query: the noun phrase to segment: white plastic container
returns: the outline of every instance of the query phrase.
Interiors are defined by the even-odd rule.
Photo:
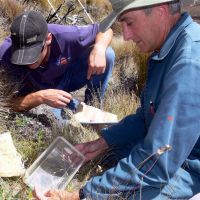
[[[41,188],[45,190],[52,189],[64,189],[74,176],[81,166],[84,160],[84,156],[74,147],[66,140],[62,137],[58,136],[52,143],[35,161],[26,171],[25,175],[23,179],[26,184],[32,189],[36,186]]]

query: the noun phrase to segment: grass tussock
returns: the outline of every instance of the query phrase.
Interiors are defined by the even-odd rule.
[[[91,5],[93,5],[94,7],[94,5],[99,8],[101,8],[105,10],[111,10],[111,5],[109,1],[105,0],[85,0],[86,4]]]
[[[24,0],[22,1],[28,5],[38,5],[43,8],[48,10],[50,6],[49,5],[48,0]],[[51,0],[50,1],[51,3]]]
[[[9,102],[12,97],[13,99],[13,96],[15,92],[17,89],[18,85],[8,74],[3,68],[3,66],[0,66],[0,100],[0,117],[1,127],[4,127],[5,122],[6,122],[10,111],[9,110]]]
[[[0,199],[3,200],[12,200],[33,199],[32,193],[31,189],[27,189],[26,185],[23,182],[21,178],[15,177],[13,178],[0,178]]]
[[[115,91],[108,91],[105,98],[104,109],[105,110],[115,114],[118,116],[118,119],[121,119],[130,114],[134,113],[137,108],[139,104],[139,101],[135,94],[130,92],[125,89],[127,88],[118,88],[117,92]]]
[[[67,3],[63,0],[51,0],[49,1],[55,8],[55,9],[61,4],[63,4]],[[42,5],[42,1],[43,2],[47,1],[46,2],[48,5],[49,7],[50,5],[48,2],[48,0],[40,0],[36,0],[39,1]]]
[[[66,109],[65,111],[67,116],[68,116],[68,119],[70,119],[64,128],[62,132],[63,132],[63,137],[65,137],[71,144],[75,144],[82,143],[97,139],[99,137],[97,131],[90,126],[84,126],[74,118],[72,112]]]
[[[42,152],[48,147],[48,143],[42,142],[36,142],[25,140],[20,140],[22,141],[16,140],[14,140],[14,143],[18,151],[22,156],[23,161],[26,161],[25,164],[26,167],[30,166],[30,164],[34,162],[34,161],[38,156],[41,152]]]
[[[4,38],[10,34],[9,27],[10,29],[10,25],[14,18],[24,10],[25,6],[20,4],[18,1],[14,0],[0,0],[0,14],[1,12],[0,19],[0,26],[1,24],[0,33],[0,43],[2,42]]]
[[[0,0],[0,4],[1,4],[0,10],[3,16],[9,20],[9,22],[12,22],[15,17],[21,13],[22,13],[25,8],[26,7],[18,2],[19,1],[13,0]]]
[[[128,41],[128,42],[124,41],[122,37],[114,37],[111,45],[113,48],[115,52],[116,56],[116,62],[113,76],[113,80],[114,80],[112,84],[118,90],[119,87],[126,88],[127,92],[130,91],[134,91],[137,95],[141,95],[140,94],[145,82],[147,74],[147,60],[149,55],[147,54],[141,53],[141,52],[136,46],[133,42]]]
[[[106,0],[82,0],[82,2],[85,7],[87,11],[91,16],[94,21],[95,22],[99,22],[112,10],[110,2]]]
[[[149,55],[150,54],[145,54],[140,52],[137,48],[133,53],[132,56],[134,58],[134,62],[136,66],[138,78],[137,81],[137,89],[136,94],[139,95],[140,95],[143,88],[145,84],[145,82],[147,78],[147,63]]]
[[[134,52],[136,47],[135,47],[134,43],[130,42],[124,41],[122,36],[118,37],[113,37],[113,39],[111,45],[115,52],[116,58],[117,59],[123,59],[124,57],[131,56],[132,54],[132,52]]]

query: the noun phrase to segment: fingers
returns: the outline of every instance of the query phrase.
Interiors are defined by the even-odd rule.
[[[60,90],[62,96],[70,100],[72,99],[72,95],[69,93],[62,90]]]
[[[60,90],[58,90],[58,99],[64,103],[66,103],[66,104],[70,102],[72,98],[71,94],[70,94],[67,92]]]
[[[90,142],[79,144],[75,145],[75,148],[81,152],[85,157],[85,159],[84,163],[85,163],[93,159],[97,156],[105,150],[103,149],[105,149],[103,145],[101,147],[101,139],[97,139],[97,140]]]
[[[64,104],[66,105],[67,104],[70,102],[70,99],[62,95],[58,95],[58,100]]]
[[[87,74],[87,80],[89,80],[90,79],[92,75],[99,75],[104,73],[105,71],[105,67],[103,66],[104,67],[100,66],[96,67],[98,66],[92,66],[94,67],[89,66]]]
[[[93,70],[90,66],[88,69],[87,76],[87,80],[90,80],[93,73]]]
[[[66,107],[67,104],[70,103],[70,102],[72,98],[72,96],[68,93],[64,91],[59,91],[59,93],[57,97],[58,98],[57,101],[58,99],[57,104],[57,108],[61,108]]]
[[[47,191],[45,194],[46,197],[49,197],[57,195],[57,190],[52,189],[52,190]]]
[[[46,196],[45,198],[45,193],[40,187],[36,185],[32,193],[36,200],[47,200]]]
[[[42,95],[43,103],[44,103],[52,107],[58,108],[62,108],[66,106],[71,100],[72,98],[71,94],[68,93],[62,90],[54,89],[46,89],[48,90],[44,90],[42,91]]]
[[[90,55],[89,57],[88,64],[88,68],[87,77],[88,81],[90,79],[92,75],[99,75],[105,72],[106,64],[105,50],[101,51],[103,50],[99,51],[94,49],[93,50]]]
[[[45,196],[46,196],[48,200],[72,200],[71,195],[72,197],[72,194],[66,191],[62,190],[52,189],[53,190],[49,190],[46,194],[45,192]]]
[[[92,160],[96,157],[102,153],[102,151],[100,150],[86,154],[85,158],[87,158],[84,160],[84,164],[85,163],[89,161]]]

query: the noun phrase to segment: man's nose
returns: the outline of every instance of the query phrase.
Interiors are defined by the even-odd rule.
[[[127,41],[132,39],[133,38],[133,34],[131,30],[129,28],[125,27],[122,28],[123,36],[124,40]]]

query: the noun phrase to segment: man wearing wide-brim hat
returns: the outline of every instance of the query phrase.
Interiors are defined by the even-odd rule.
[[[120,22],[122,27],[123,36],[125,40],[132,40],[141,51],[151,53],[148,62],[148,75],[145,87],[142,94],[140,107],[135,114],[128,116],[116,125],[102,130],[102,137],[92,142],[77,145],[76,148],[80,150],[86,157],[86,161],[89,161],[107,149],[111,148],[118,158],[118,163],[100,176],[96,176],[89,180],[85,186],[78,192],[71,193],[55,191],[49,191],[48,194],[51,198],[63,193],[63,199],[77,200],[78,199],[93,199],[97,200],[110,199],[139,199],[144,200],[189,199],[200,191],[200,89],[200,26],[186,13],[180,14],[180,1],[142,0],[110,0],[114,11],[101,23],[100,28],[103,31],[107,30],[116,19]]]

